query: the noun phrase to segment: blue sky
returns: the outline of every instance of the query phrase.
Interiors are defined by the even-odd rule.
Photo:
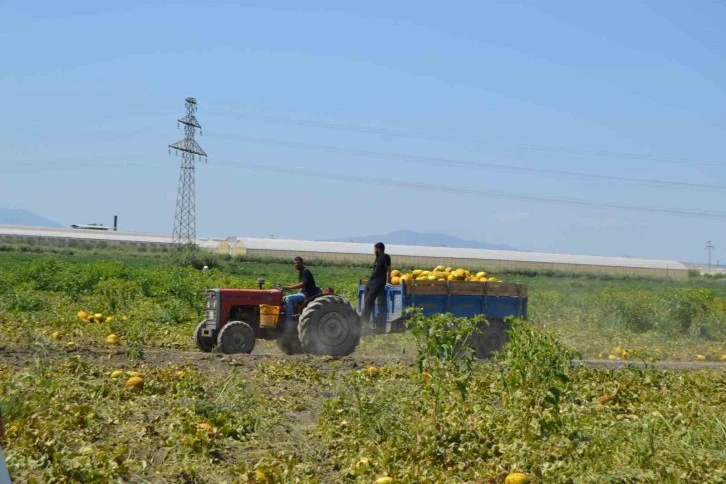
[[[472,170],[423,159],[434,158],[532,168],[726,186],[726,3],[711,1],[538,2],[534,1],[442,2],[248,2],[23,2],[6,0],[0,4],[0,87],[4,110],[0,122],[0,206],[26,209],[62,223],[110,222],[116,213],[123,229],[171,233],[180,159],[168,154],[167,145],[183,138],[175,120],[183,114],[185,96],[197,97],[203,135],[197,138],[209,155],[208,164],[197,165],[197,232],[199,236],[269,236],[295,238],[336,238],[405,229],[440,232],[531,250],[704,261],[706,240],[715,243],[714,259],[726,259],[726,220],[575,206],[300,176],[248,168],[263,165],[334,174],[528,195],[594,201],[612,204],[725,212],[725,192],[648,186],[628,182],[488,169]],[[409,158],[383,157],[379,153],[406,154]]]

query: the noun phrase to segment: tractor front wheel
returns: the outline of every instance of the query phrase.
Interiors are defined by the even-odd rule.
[[[351,354],[359,344],[361,332],[361,324],[359,316],[347,300],[339,296],[331,295],[318,298],[305,307],[299,319],[298,330],[299,338],[303,349],[306,353],[318,355],[343,356]]]
[[[251,353],[254,348],[256,340],[255,333],[251,326],[245,322],[241,321],[233,321],[226,324],[221,330],[218,335],[217,341],[218,347],[224,354],[247,353]]]
[[[200,322],[197,326],[195,330],[195,342],[198,349],[204,352],[210,352],[214,349],[216,342],[213,337],[206,337],[202,336],[202,331],[206,323],[206,320]]]

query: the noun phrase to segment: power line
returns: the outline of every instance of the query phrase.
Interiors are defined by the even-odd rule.
[[[231,167],[248,170],[282,174],[372,185],[456,194],[474,195],[483,197],[554,204],[558,205],[615,209],[649,213],[679,216],[718,219],[726,219],[726,212],[673,208],[665,208],[641,206],[584,200],[542,196],[525,194],[514,194],[502,191],[464,187],[456,187],[397,179],[393,180],[362,176],[319,172],[291,167],[264,165],[241,162],[227,161],[216,161],[216,165]]]
[[[290,167],[273,166],[221,160],[214,163],[218,166],[249,170],[325,179],[371,185],[386,186],[394,188],[404,188],[423,191],[433,191],[461,195],[473,195],[491,198],[506,199],[571,206],[617,209],[649,213],[698,218],[726,219],[726,212],[695,210],[691,209],[667,208],[641,206],[576,199],[571,199],[523,194],[514,194],[501,191],[463,187],[456,187],[404,180],[393,180],[313,171]],[[121,163],[120,166],[164,166],[157,164]],[[119,162],[124,159],[118,158]]]
[[[632,183],[649,186],[699,191],[720,192],[726,192],[726,186],[665,180],[576,172],[552,169],[534,168],[512,165],[506,165],[488,162],[476,162],[447,158],[374,151],[370,150],[347,148],[325,145],[321,145],[247,136],[238,136],[226,134],[215,134],[208,137],[237,141],[241,140],[257,144],[269,146],[310,150],[330,153],[343,154],[405,162],[423,163],[434,165],[454,166],[482,170],[496,170],[509,172],[573,177]]]
[[[297,126],[337,130],[384,136],[420,139],[432,141],[472,145],[490,144],[523,148],[535,151],[588,155],[636,160],[646,160],[661,163],[669,163],[700,166],[709,166],[722,167],[726,166],[726,161],[707,161],[684,157],[655,155],[655,154],[621,152],[604,150],[590,150],[586,149],[540,145],[531,143],[504,141],[488,138],[479,138],[475,139],[462,137],[435,135],[427,134],[400,129],[381,128],[297,118],[233,109],[223,106],[218,106],[209,110],[226,113],[230,116],[244,119]]]
[[[108,156],[94,157],[91,159],[81,159],[79,157],[65,158],[55,158],[52,160],[22,160],[6,161],[0,162],[0,166],[4,168],[9,167],[21,167],[42,168],[43,170],[62,171],[73,171],[79,168],[105,168],[115,166],[119,167],[138,166],[154,166],[156,165],[136,161],[148,155],[146,154],[136,154],[138,155],[118,156]],[[100,161],[105,161],[120,162],[122,163],[101,164]],[[74,163],[80,160],[84,163]]]

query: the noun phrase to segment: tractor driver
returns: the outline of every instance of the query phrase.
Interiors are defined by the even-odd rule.
[[[299,273],[299,282],[294,285],[282,287],[283,291],[288,290],[301,289],[298,293],[289,295],[284,298],[286,305],[286,317],[289,322],[292,319],[293,305],[303,302],[308,298],[317,294],[318,290],[313,276],[310,270],[304,266],[304,260],[299,256],[294,257],[294,267]]]

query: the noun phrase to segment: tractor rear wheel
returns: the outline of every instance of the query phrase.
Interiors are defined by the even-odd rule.
[[[195,330],[195,342],[198,349],[204,352],[210,352],[214,349],[216,342],[213,337],[206,337],[202,336],[202,331],[206,323],[206,320],[200,322],[197,326]]]
[[[247,353],[251,353],[255,345],[256,339],[254,331],[246,322],[240,321],[233,321],[226,324],[221,330],[218,335],[217,341],[218,347],[224,354]]]
[[[351,354],[359,344],[361,331],[361,325],[360,318],[351,305],[345,298],[333,295],[318,297],[305,307],[299,319],[298,330],[299,338],[303,349],[306,353],[319,355],[344,356]]]
[[[478,329],[480,333],[477,333],[472,336],[472,345],[475,350],[475,356],[479,359],[487,359],[491,357],[494,352],[501,351],[509,340],[508,335],[505,330],[509,328],[502,319],[492,319],[488,324],[485,322],[480,325]]]

